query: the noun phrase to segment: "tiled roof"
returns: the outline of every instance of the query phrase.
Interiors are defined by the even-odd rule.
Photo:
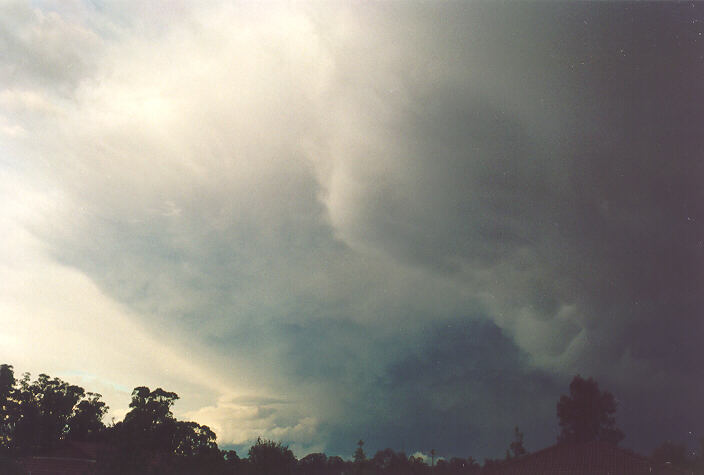
[[[519,458],[499,464],[489,472],[493,475],[524,475],[528,474],[557,475],[652,475],[656,473],[647,459],[611,444],[598,441],[580,444],[559,444]]]

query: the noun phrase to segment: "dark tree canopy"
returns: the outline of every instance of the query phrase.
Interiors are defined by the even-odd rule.
[[[514,439],[511,443],[509,448],[510,452],[512,458],[520,457],[527,454],[527,452],[524,446],[524,434],[520,431],[517,425],[514,429]]]
[[[96,393],[88,392],[83,399],[75,406],[72,417],[68,420],[67,427],[67,438],[71,440],[77,440],[82,441],[91,440],[95,440],[105,428],[102,420],[108,409],[105,403],[100,400],[101,395]]]
[[[2,364],[0,367],[0,448],[6,451],[12,446],[13,430],[17,413],[15,405],[15,401],[12,400],[11,396],[14,390],[16,382],[14,375],[14,371],[12,365]]]
[[[377,452],[372,459],[372,466],[379,471],[384,471],[390,473],[405,473],[408,471],[409,459],[403,452],[395,452],[391,447]]]
[[[0,368],[0,448],[6,454],[18,455],[39,452],[53,448],[63,440],[94,441],[105,428],[102,419],[108,408],[100,399],[101,395],[93,393],[86,393],[83,388],[68,383],[58,378],[52,378],[45,374],[40,374],[35,381],[31,381],[30,375],[26,372],[20,380],[15,379],[13,366],[2,364]]]
[[[2,364],[0,367],[0,403],[4,403],[10,395],[15,385],[16,381],[14,375],[14,370],[12,365]]]
[[[106,464],[113,473],[142,473],[138,471],[155,465],[171,473],[215,473],[219,470],[225,470],[226,465],[236,466],[238,459],[233,451],[227,460],[224,454],[217,448],[216,435],[209,427],[190,421],[179,421],[172,415],[171,408],[179,398],[177,394],[158,388],[154,390],[142,386],[134,389],[132,393],[131,409],[125,416],[124,420],[118,423],[108,431],[108,440],[118,449]]]
[[[148,387],[136,387],[132,393],[132,400],[129,406],[132,410],[125,417],[126,421],[133,418],[144,418],[149,420],[151,424],[157,424],[174,418],[171,409],[175,401],[179,399],[177,394],[172,392],[167,392],[160,388],[150,391]]]
[[[348,460],[318,452],[309,454],[298,461],[289,447],[281,442],[259,437],[249,450],[248,457],[241,459],[234,450],[219,450],[215,432],[208,427],[191,421],[179,421],[171,411],[179,395],[160,388],[153,390],[142,385],[133,390],[129,410],[123,420],[106,427],[101,421],[108,409],[100,395],[41,373],[34,382],[27,373],[17,380],[12,365],[0,365],[0,474],[21,474],[23,460],[79,446],[75,441],[89,441],[100,450],[94,463],[96,475],[154,475],[159,474],[188,475],[338,475],[342,473],[358,475],[450,475],[492,473],[511,461],[486,459],[483,468],[472,458],[444,457],[429,449],[430,461],[422,457],[408,456],[391,448],[379,450],[369,459],[364,451],[364,442],[359,440],[352,459]],[[561,397],[556,407],[561,429],[559,442],[580,442],[596,440],[617,442],[624,436],[615,426],[616,400],[610,392],[600,390],[596,381],[576,376],[570,384],[570,393]],[[654,451],[651,460],[660,465],[667,464],[689,469],[704,467],[704,458],[687,455],[685,445],[666,443]],[[523,433],[515,426],[506,460],[526,455]]]
[[[357,463],[362,463],[367,460],[366,459],[366,455],[363,449],[364,441],[360,439],[357,443],[358,446],[354,453],[354,462]]]
[[[577,443],[593,441],[602,441],[617,444],[623,439],[624,435],[616,426],[615,415],[617,408],[617,402],[612,394],[607,391],[601,391],[596,381],[591,378],[585,379],[577,374],[570,384],[570,394],[561,396],[557,404],[557,414],[561,431],[557,442],[564,443]]]
[[[256,472],[265,475],[284,475],[292,473],[296,466],[296,459],[293,453],[287,446],[283,445],[279,442],[263,439],[259,437],[256,442],[249,450],[249,460]]]
[[[323,474],[327,472],[328,466],[328,457],[323,453],[310,453],[298,461],[299,472],[311,475]]]

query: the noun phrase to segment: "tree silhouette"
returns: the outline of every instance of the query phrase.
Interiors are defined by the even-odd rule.
[[[132,396],[132,400],[129,406],[132,410],[126,415],[125,420],[136,419],[142,418],[149,421],[150,424],[157,424],[174,418],[171,409],[175,401],[179,399],[176,393],[164,391],[162,388],[158,388],[151,392],[148,387],[138,387],[133,390]]]
[[[409,457],[390,448],[378,451],[370,461],[364,453],[364,440],[358,440],[353,461],[345,461],[338,456],[328,457],[323,453],[311,453],[298,462],[290,449],[281,443],[259,438],[249,450],[247,459],[241,461],[234,451],[220,451],[216,442],[216,435],[209,427],[193,422],[176,420],[171,409],[179,398],[176,393],[141,386],[133,389],[129,410],[123,420],[107,428],[101,423],[107,408],[100,395],[41,373],[34,382],[26,372],[19,380],[15,378],[13,366],[0,364],[0,473],[21,473],[19,465],[13,465],[13,458],[45,453],[67,440],[80,441],[101,441],[104,447],[97,461],[95,473],[122,474],[226,475],[242,474],[253,475],[322,475],[343,473],[404,475],[451,474],[474,474],[484,470],[490,471],[502,465],[503,461],[486,459],[482,469],[473,458],[440,458],[434,449],[430,450],[431,467],[420,457]],[[595,440],[618,442],[624,436],[615,426],[616,400],[610,392],[600,390],[594,379],[584,379],[578,375],[571,382],[569,395],[563,395],[556,405],[561,430],[558,442],[582,442]],[[654,451],[652,460],[692,467],[701,460],[688,459],[683,446],[666,443]],[[515,426],[513,439],[507,451],[507,459],[526,455],[523,433]]]
[[[243,463],[243,462],[238,455],[235,450],[226,450],[222,452],[225,463],[224,467],[228,473],[238,473],[238,470]]]
[[[216,444],[216,434],[208,427],[192,422],[176,420],[171,411],[172,406],[179,398],[177,394],[158,388],[152,391],[147,387],[136,387],[132,393],[131,410],[126,414],[124,419],[109,430],[108,440],[117,450],[105,463],[111,473],[142,473],[141,469],[167,473],[215,473],[225,470],[227,466],[234,467],[239,465],[235,462],[228,464]]]
[[[12,365],[2,364],[0,367],[0,404],[2,404],[8,399],[14,388],[16,381],[14,375],[14,370]]]
[[[16,380],[15,380],[13,367],[3,363],[0,367],[0,448],[3,452],[7,452],[12,448],[13,442],[13,433],[17,417],[17,404],[11,397],[15,389]]]
[[[361,463],[365,461],[366,461],[366,454],[365,454],[363,449],[364,441],[360,439],[357,443],[358,446],[354,454],[354,462],[357,463]]]
[[[176,421],[176,430],[174,436],[174,453],[180,456],[206,458],[210,456],[217,450],[216,435],[208,426],[203,426],[191,421]]]
[[[35,382],[30,382],[30,375],[26,372],[19,384],[10,394],[16,413],[10,430],[11,434],[12,444],[15,450],[23,453],[34,452],[49,449],[56,446],[60,440],[67,438],[78,419],[73,418],[82,418],[88,423],[88,414],[80,412],[86,407],[79,408],[78,403],[83,400],[85,393],[84,389],[78,386],[72,385],[58,378],[51,378],[45,374],[40,374]],[[90,424],[96,433],[103,428],[101,419],[104,411],[99,410],[91,420]],[[99,395],[93,395],[90,404],[105,405],[99,400]]]
[[[103,396],[96,393],[88,392],[85,396],[76,406],[72,414],[67,423],[67,433],[66,438],[70,440],[87,441],[96,441],[105,428],[102,420],[108,409],[105,403],[99,399]]]
[[[509,449],[510,447],[511,457],[514,458],[519,457],[525,455],[527,452],[523,444],[524,439],[524,435],[519,429],[517,425],[514,429],[514,439],[511,443]]]
[[[424,460],[421,456],[416,457],[411,455],[408,460],[408,473],[413,474],[424,474],[428,473],[429,468],[428,467]]]
[[[330,456],[327,460],[327,467],[331,472],[336,474],[344,471],[346,466],[347,466],[351,463],[345,461],[339,456]]]
[[[146,387],[137,387],[133,392],[129,411],[123,420],[106,429],[101,420],[108,409],[98,393],[87,392],[80,387],[41,373],[34,382],[27,372],[17,381],[12,365],[0,365],[0,474],[25,473],[11,459],[31,455],[42,455],[61,445],[65,441],[98,441],[102,443],[95,473],[108,474],[143,474],[168,473],[176,475],[208,474],[212,475],[241,473],[241,465],[234,451],[222,452],[217,448],[215,432],[194,422],[177,421],[170,410],[179,395],[159,388],[153,391]],[[278,470],[274,473],[286,473]]]
[[[313,475],[322,474],[327,472],[328,460],[327,456],[323,453],[310,453],[298,461],[299,471],[307,475]]]
[[[136,387],[132,393],[132,400],[129,406],[131,410],[126,414],[123,422],[116,425],[115,430],[118,440],[123,447],[133,446],[135,450],[143,450],[167,452],[175,451],[175,444],[174,435],[177,430],[177,425],[170,408],[179,397],[176,393],[164,391],[161,387],[151,392],[148,387]]]
[[[0,368],[0,448],[5,455],[16,456],[42,452],[53,448],[64,440],[96,440],[103,432],[105,428],[102,419],[108,409],[99,394],[85,392],[83,388],[41,373],[35,381],[31,381],[30,373],[26,373],[18,381],[14,375],[14,370],[11,365],[3,364]]]
[[[276,442],[258,437],[256,443],[249,450],[249,460],[256,473],[264,475],[284,475],[292,473],[296,465],[296,459],[291,450],[280,442]]]
[[[407,473],[408,471],[409,461],[407,456],[402,452],[396,452],[390,448],[386,448],[386,449],[378,451],[371,460],[372,465],[377,472],[390,473],[396,474],[397,473]]]
[[[577,374],[570,384],[570,396],[562,395],[557,404],[557,414],[561,431],[557,441],[563,443],[577,443],[597,440],[617,444],[623,439],[624,435],[615,425],[615,413],[617,409],[617,403],[613,395],[609,392],[600,390],[598,384],[592,378],[584,379]]]

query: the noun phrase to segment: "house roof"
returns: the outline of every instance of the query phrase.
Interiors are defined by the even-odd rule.
[[[493,475],[523,475],[527,474],[562,475],[652,475],[656,472],[647,459],[632,452],[604,442],[595,441],[581,444],[558,444],[514,460],[501,463],[488,471]]]
[[[20,458],[19,462],[26,472],[32,475],[85,475],[94,473],[98,456],[101,451],[108,449],[104,444],[81,442],[64,441],[64,442],[50,450],[39,455]]]
[[[27,473],[33,475],[91,475],[95,473],[95,462],[87,460],[73,459],[62,459],[36,456],[38,457],[29,457],[19,460],[20,464]]]
[[[43,457],[76,459],[96,461],[97,460],[99,452],[106,449],[107,445],[99,443],[87,442],[64,441],[60,444],[49,451],[41,454]]]

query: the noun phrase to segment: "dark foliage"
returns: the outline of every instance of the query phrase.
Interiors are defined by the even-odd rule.
[[[323,453],[310,453],[298,461],[298,471],[310,475],[326,474],[328,470],[328,457]]]
[[[514,439],[511,443],[509,447],[511,458],[516,458],[528,454],[523,444],[524,438],[524,434],[520,431],[517,425],[514,429]]]
[[[100,399],[101,395],[94,393],[86,393],[83,388],[68,383],[58,378],[51,378],[45,374],[40,374],[35,381],[31,381],[29,374],[25,374],[18,382],[14,376],[13,367],[5,364],[0,366],[0,447],[6,455],[15,456],[50,450],[63,440],[96,441],[104,429],[102,418],[108,409]]]
[[[363,449],[364,441],[360,439],[357,443],[358,446],[354,454],[354,458],[353,458],[355,463],[362,463],[367,460],[366,459],[366,455]]]
[[[593,441],[597,440],[617,444],[623,439],[624,435],[615,425],[615,413],[617,409],[617,403],[613,395],[607,391],[601,391],[596,381],[591,378],[585,379],[578,375],[570,383],[570,396],[562,395],[557,404],[557,415],[561,429],[557,442],[564,443],[577,443]]]
[[[283,445],[279,442],[263,439],[259,437],[256,442],[249,450],[249,462],[257,474],[268,475],[285,475],[293,473],[296,466],[296,458],[288,446]]]
[[[281,442],[259,438],[249,450],[247,458],[241,459],[234,450],[221,451],[217,446],[215,433],[208,427],[194,422],[177,420],[171,410],[178,398],[178,394],[158,388],[154,390],[142,386],[134,389],[129,411],[122,420],[106,428],[102,420],[108,409],[100,395],[44,374],[32,382],[29,373],[16,380],[13,367],[5,364],[0,368],[0,473],[12,475],[25,473],[16,458],[49,453],[54,448],[74,442],[90,442],[99,447],[94,475],[155,475],[159,474],[190,475],[210,474],[217,475],[401,475],[469,475],[500,470],[505,461],[486,459],[483,468],[472,458],[445,458],[431,450],[433,461],[430,466],[422,459],[386,448],[368,459],[363,449],[364,441],[359,441],[352,461],[316,452],[297,460],[292,451]],[[615,426],[616,401],[611,393],[600,391],[595,381],[576,376],[570,386],[570,395],[561,397],[558,403],[558,417],[562,431],[560,442],[582,442],[596,440],[617,442],[624,436]],[[653,451],[651,458],[654,466],[675,467],[697,472],[703,466],[702,457],[689,456],[684,445],[666,442]],[[523,433],[515,426],[513,439],[507,451],[507,460],[524,456],[527,452],[523,444]]]
[[[123,420],[107,430],[107,440],[116,450],[102,462],[104,472],[115,473],[159,473],[166,470],[170,473],[211,473],[224,472],[227,465],[234,465],[234,455],[230,455],[230,460],[226,460],[217,447],[215,433],[208,427],[192,422],[177,421],[174,417],[170,409],[178,398],[177,394],[158,388],[153,391],[146,387],[136,387],[132,394],[131,409]]]

